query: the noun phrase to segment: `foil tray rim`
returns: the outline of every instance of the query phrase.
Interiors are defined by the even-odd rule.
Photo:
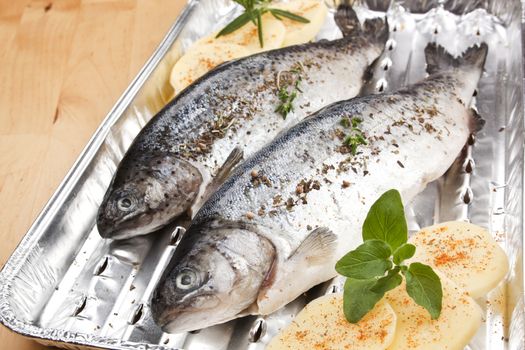
[[[102,144],[111,127],[137,94],[155,68],[165,56],[173,42],[182,30],[187,18],[200,0],[186,0],[186,4],[176,20],[148,60],[108,113],[96,130],[64,178],[4,265],[0,272],[0,323],[12,331],[26,337],[52,345],[76,345],[95,348],[162,350],[174,349],[161,345],[140,343],[85,333],[73,332],[57,329],[42,328],[21,320],[16,317],[9,303],[9,293],[14,278],[25,262],[46,224],[59,209],[74,185],[80,178]],[[525,0],[520,0],[521,8],[521,23],[522,43],[525,43]],[[525,67],[525,50],[522,46],[522,66]],[[522,80],[522,87],[525,95],[525,68]],[[525,227],[525,222],[522,216],[522,227]],[[525,293],[525,280],[522,292]]]
[[[71,168],[17,246],[0,271],[0,323],[12,331],[21,335],[38,340],[72,344],[93,347],[110,347],[114,349],[131,349],[136,348],[162,350],[171,348],[159,345],[139,343],[84,333],[70,332],[65,330],[41,328],[18,319],[11,308],[8,298],[14,277],[24,264],[47,222],[59,209],[73,186],[80,178],[102,144],[109,132],[111,127],[137,94],[155,68],[166,55],[171,45],[182,30],[186,19],[200,0],[186,0],[186,4],[176,20],[148,60],[99,125]]]

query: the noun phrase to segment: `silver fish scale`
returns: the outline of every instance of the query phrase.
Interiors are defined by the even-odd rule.
[[[452,94],[446,94],[454,77],[440,77],[400,94],[367,97],[325,108],[297,127],[292,128],[241,166],[224,185],[203,207],[194,220],[195,225],[211,217],[263,227],[271,232],[271,238],[279,232],[304,232],[292,242],[299,244],[308,232],[306,225],[334,227],[329,223],[336,218],[346,217],[351,226],[355,224],[349,217],[362,210],[358,206],[369,207],[376,196],[396,185],[410,199],[409,193],[416,193],[410,188],[416,184],[396,177],[420,177],[423,187],[428,180],[445,171],[440,163],[445,163],[450,156],[450,146],[455,154],[461,148],[467,136],[467,120],[462,114],[464,109]],[[342,141],[334,135],[334,130],[345,131],[339,124],[343,117],[362,119],[360,127],[367,136],[368,145],[359,147],[359,153],[349,161],[348,154],[335,151],[342,145]],[[432,160],[412,154],[412,149],[433,150],[435,154]],[[451,114],[454,118],[442,114],[435,109],[443,110],[445,104],[455,105]],[[352,233],[340,238],[344,241],[360,235],[352,229]],[[268,184],[258,182],[259,177],[268,177]],[[431,169],[419,169],[418,164],[426,164]],[[322,217],[315,217],[313,212],[323,211]],[[342,188],[343,179],[349,182],[348,188]],[[384,188],[377,193],[373,191],[375,187]],[[246,213],[260,213],[249,218]],[[364,186],[357,185],[357,181],[366,182]],[[307,187],[298,192],[297,187]],[[345,206],[349,201],[355,205]],[[433,112],[439,115],[428,115]]]
[[[354,71],[361,72],[380,52],[382,46],[367,40],[365,35],[342,40],[318,42],[309,46],[294,47],[284,51],[269,52],[223,64],[211,73],[207,79],[197,81],[186,89],[163,109],[153,123],[148,124],[134,142],[124,162],[150,150],[175,151],[183,158],[197,161],[202,164],[213,164],[209,170],[212,174],[225,161],[227,154],[223,150],[231,150],[236,144],[241,145],[245,155],[253,153],[261,143],[265,142],[289,123],[274,109],[279,103],[277,95],[279,81],[277,72],[291,71],[298,63],[303,71],[304,78],[300,85],[302,93],[295,102],[298,107],[293,117],[301,119],[307,114],[305,103],[314,110],[330,102],[355,96],[359,91],[362,79],[355,77]],[[223,136],[211,137],[218,140],[218,145],[211,145],[217,151],[207,147],[205,151],[197,150],[193,144],[210,134],[217,119],[213,115],[223,118],[230,124]],[[257,137],[256,133],[245,133],[250,130],[256,131],[259,129],[265,130],[264,135]],[[340,89],[334,93],[330,87],[337,81]]]
[[[264,317],[251,316],[188,334],[165,334],[152,322],[148,304],[154,285],[170,258],[181,235],[174,225],[166,228],[155,237],[139,237],[124,241],[101,240],[94,225],[96,211],[118,162],[136,134],[148,119],[165,104],[170,92],[163,84],[168,74],[172,55],[177,55],[197,38],[218,28],[237,14],[228,0],[194,0],[148,65],[103,125],[72,172],[0,273],[0,321],[12,329],[46,344],[78,349],[85,346],[119,349],[185,349],[189,350],[220,349],[263,349],[265,344],[300,311],[306,302],[319,295],[340,290],[340,279],[315,288],[275,313]],[[524,349],[524,318],[522,265],[523,197],[523,105],[520,4],[516,1],[445,1],[442,9],[437,1],[406,0],[389,7],[390,1],[369,0],[370,8],[388,13],[392,30],[386,52],[376,73],[374,86],[377,90],[390,91],[424,76],[422,49],[428,41],[436,41],[457,54],[476,41],[489,42],[490,52],[476,100],[477,108],[487,123],[475,141],[465,149],[445,176],[429,185],[406,209],[411,231],[438,221],[454,219],[466,219],[489,228],[509,255],[511,270],[506,284],[479,302],[485,311],[485,323],[467,349]],[[319,37],[331,39],[339,35],[330,15]],[[357,11],[361,18],[376,16],[381,14],[362,7]],[[484,4],[499,20],[476,8],[480,3]],[[400,4],[416,10],[414,14],[408,13]],[[166,54],[173,43],[172,53]]]

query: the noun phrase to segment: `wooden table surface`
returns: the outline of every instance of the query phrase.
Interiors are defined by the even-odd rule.
[[[0,267],[4,265],[11,253],[61,181],[101,121],[146,61],[183,8],[186,0],[0,0],[0,260]],[[15,334],[0,325],[0,348],[18,350],[44,349],[44,346]]]

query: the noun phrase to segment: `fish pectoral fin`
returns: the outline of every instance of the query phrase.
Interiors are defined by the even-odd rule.
[[[292,301],[300,295],[314,286],[328,280],[336,275],[335,269],[337,236],[325,227],[321,227],[314,230],[307,236],[299,246],[286,260],[282,260],[276,263],[270,276],[259,293],[257,300],[258,310],[260,314],[265,315],[273,312]]]
[[[217,180],[221,185],[231,173],[235,166],[243,159],[244,155],[243,150],[238,146],[231,151],[226,160],[217,172],[212,183]]]
[[[243,150],[238,146],[232,150],[227,158],[223,164],[218,170],[213,179],[204,191],[199,201],[199,205],[207,201],[213,193],[215,193],[220,186],[224,183],[231,173],[237,164],[243,159],[244,155]],[[200,205],[196,207],[200,208]]]
[[[304,259],[306,263],[315,264],[322,264],[328,259],[330,261],[337,245],[337,236],[326,227],[320,227],[313,230],[303,241],[290,256],[287,260],[298,259]]]

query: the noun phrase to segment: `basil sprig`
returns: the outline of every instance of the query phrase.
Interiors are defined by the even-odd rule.
[[[440,279],[430,266],[415,262],[407,266],[404,261],[414,256],[416,248],[414,245],[407,243],[408,232],[404,209],[399,192],[395,190],[389,190],[380,197],[372,206],[363,224],[362,233],[364,243],[348,253],[337,262],[336,271],[340,274],[347,277],[344,288],[343,306],[346,319],[352,323],[356,323],[364,317],[387,292],[399,286],[405,277],[407,293],[417,304],[425,308],[430,314],[432,319],[437,319],[441,313],[442,305],[442,288]]]
[[[271,0],[233,0],[244,8],[244,12],[233,20],[218,33],[216,37],[229,34],[242,27],[250,21],[257,26],[258,37],[261,48],[264,46],[262,27],[262,15],[268,12],[270,12],[276,19],[281,20],[284,18],[303,23],[309,23],[309,20],[301,16],[291,13],[291,12],[275,8],[269,8],[268,6]]]

